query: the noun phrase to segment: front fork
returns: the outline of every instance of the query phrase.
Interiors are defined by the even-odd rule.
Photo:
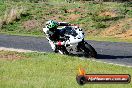
[[[59,51],[60,51],[64,54],[68,55],[69,53],[64,45],[60,46],[56,46],[58,52]]]
[[[84,46],[84,42],[85,42],[83,38],[82,41],[78,43],[77,48],[78,51],[82,51],[80,48],[80,46]]]

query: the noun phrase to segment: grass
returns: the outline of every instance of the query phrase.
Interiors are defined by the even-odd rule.
[[[125,42],[132,43],[132,39],[124,39],[118,38],[107,36],[108,37],[100,36],[87,36],[86,39],[89,40],[104,41],[115,42]]]
[[[83,28],[87,30],[92,29],[104,29],[110,26],[110,24],[114,23],[125,17],[131,17],[131,9],[130,5],[123,3],[105,3],[99,4],[90,2],[80,3],[82,2],[70,3],[60,2],[62,3],[56,2],[60,0],[57,0],[53,2],[52,1],[48,2],[37,3],[23,2],[10,2],[6,1],[4,2],[0,2],[0,16],[3,21],[4,20],[6,24],[3,24],[2,30],[0,30],[0,32],[7,32],[18,33],[25,34],[31,32],[33,36],[34,35],[40,35],[42,31],[43,24],[44,24],[46,20],[55,18],[60,21],[67,21],[71,23],[76,23],[82,25]],[[39,22],[39,24],[30,29],[30,27],[28,28],[24,28],[24,27],[23,23],[30,20],[35,20]],[[105,16],[100,16],[100,12],[101,13],[106,11],[109,11],[117,14],[118,15],[114,18],[115,17]],[[71,14],[75,14],[80,15],[82,16],[74,20],[72,20],[69,18],[67,17]],[[29,29],[32,30],[36,30],[35,32],[33,31],[29,31]],[[70,12],[67,11],[70,10],[74,10]],[[11,11],[14,11],[14,13],[11,13]],[[3,17],[6,19],[2,19]],[[4,17],[5,15],[7,17]],[[123,18],[119,18],[122,17],[124,17]],[[37,33],[37,34],[35,33],[36,31]],[[19,10],[20,8],[20,12]],[[14,17],[15,15],[15,19]],[[30,26],[30,24],[28,25]],[[60,17],[57,17],[58,16]],[[90,25],[87,25],[88,24]]]
[[[63,88],[81,88],[79,87],[86,88],[112,88],[110,87],[117,88],[130,88],[132,87],[132,83],[128,84],[89,84],[82,86],[78,85],[76,82],[76,76],[78,73],[78,69],[80,66],[84,68],[88,74],[96,74],[94,73],[101,74],[128,74],[132,75],[132,70],[131,68],[119,66],[111,65],[103,63],[95,62],[90,60],[86,60],[86,58],[84,58],[84,60],[79,59],[79,57],[75,57],[67,56],[51,53],[36,53],[38,52],[32,53],[22,53],[6,51],[0,51],[0,87],[3,88]],[[15,59],[8,59],[10,58],[9,56],[12,56],[14,55],[18,55],[15,57],[18,57]],[[20,57],[22,58],[20,59],[16,59],[19,58]],[[9,57],[5,57],[3,56],[7,56]]]

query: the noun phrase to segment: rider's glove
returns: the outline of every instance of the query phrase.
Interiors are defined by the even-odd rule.
[[[77,24],[70,24],[70,26],[74,26],[75,28],[79,28],[79,25]]]

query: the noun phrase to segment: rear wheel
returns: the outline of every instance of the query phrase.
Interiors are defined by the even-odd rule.
[[[97,53],[93,47],[91,45],[84,41],[84,42],[81,43],[80,48],[83,52],[85,57],[91,57],[96,58],[97,54]]]

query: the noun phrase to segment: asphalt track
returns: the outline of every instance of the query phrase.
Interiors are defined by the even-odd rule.
[[[132,43],[115,42],[111,42],[95,41],[86,41],[90,44],[95,48],[98,54],[97,59],[105,62],[111,63],[120,64],[128,66],[132,66]],[[0,34],[0,47],[13,48],[19,49],[23,49],[44,52],[52,52],[52,51],[47,40],[43,37],[39,38],[41,37],[32,37],[18,36],[8,35]]]

